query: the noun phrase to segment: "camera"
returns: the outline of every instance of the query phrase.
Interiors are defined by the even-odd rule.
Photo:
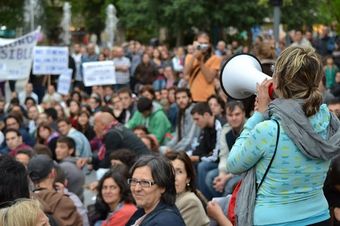
[[[207,44],[198,44],[196,47],[196,49],[202,51],[206,51],[209,47],[209,45]]]

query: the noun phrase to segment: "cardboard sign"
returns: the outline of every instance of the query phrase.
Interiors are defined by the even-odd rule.
[[[70,90],[72,81],[72,74],[73,70],[71,69],[69,69],[67,70],[59,76],[58,81],[57,92],[64,95],[68,94]]]
[[[38,29],[30,33],[16,39],[0,39],[0,76],[1,80],[16,80],[25,79],[29,76],[32,64],[33,54],[33,50],[37,42],[38,35],[41,28]]]
[[[83,63],[82,66],[83,66],[84,84],[85,86],[104,85],[116,84],[115,68],[114,65],[113,61],[100,61],[96,62],[91,62]]]
[[[68,68],[68,48],[66,47],[54,47],[42,46],[38,46],[34,48],[33,69],[33,74],[56,75],[58,75],[64,73]]]

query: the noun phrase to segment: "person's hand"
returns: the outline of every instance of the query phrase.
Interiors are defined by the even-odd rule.
[[[98,181],[93,181],[95,182],[90,183],[89,188],[91,191],[96,191],[97,188],[99,183]]]
[[[89,160],[86,158],[79,158],[76,162],[77,167],[80,169],[82,169],[87,162]]]
[[[222,218],[220,217],[224,215],[224,214],[221,208],[218,203],[214,201],[210,201],[209,203],[208,201],[207,208],[207,215],[211,218],[215,220],[220,219],[218,218]]]
[[[340,208],[336,207],[334,209],[334,216],[337,221],[340,221]]]
[[[223,192],[225,187],[226,182],[232,177],[232,174],[221,174],[214,178],[213,185],[214,189],[219,192]]]
[[[201,50],[198,50],[196,49],[193,54],[194,58],[195,57],[200,63],[203,58],[203,54]]]
[[[274,82],[271,80],[265,79],[261,84],[257,84],[257,88],[256,86],[257,91],[257,95],[255,103],[255,107],[254,110],[259,112],[263,113],[267,110],[268,106],[268,105],[271,101],[271,99],[269,95],[269,86]]]
[[[202,51],[197,49],[197,48],[199,45],[200,44],[196,41],[194,41],[193,44],[194,50],[193,57],[199,61],[200,62],[203,58],[203,53]]]

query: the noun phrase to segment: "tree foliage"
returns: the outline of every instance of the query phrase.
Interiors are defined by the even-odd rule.
[[[0,25],[4,25],[8,27],[9,29],[13,29],[17,28],[18,24],[22,24],[24,16],[23,17],[24,7],[24,1],[22,0],[10,0],[12,1],[4,0],[0,0]]]
[[[230,0],[226,1],[222,0],[132,0],[88,0],[84,1],[74,0],[67,0],[71,3],[72,9],[72,14],[73,26],[78,27],[85,27],[86,31],[95,33],[98,35],[105,29],[106,8],[108,4],[114,4],[117,10],[117,16],[119,19],[119,26],[125,29],[128,38],[132,38],[144,41],[156,36],[161,28],[165,28],[169,38],[177,41],[177,44],[186,43],[185,38],[190,37],[198,30],[204,30],[212,33],[220,39],[223,29],[232,26],[242,30],[249,30],[251,26],[258,24],[262,24],[265,17],[272,17],[273,9],[269,0]],[[340,21],[340,0],[283,0],[281,21],[288,29],[295,28],[301,28],[306,25],[309,26],[315,23],[329,23],[332,21]],[[66,0],[40,0],[43,10],[43,19],[38,20],[48,34],[50,38],[56,38],[62,16],[62,5]],[[22,26],[23,20],[24,0],[0,0],[0,18],[1,24],[13,29]]]

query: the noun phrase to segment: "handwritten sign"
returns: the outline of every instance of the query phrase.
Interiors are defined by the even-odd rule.
[[[67,69],[66,71],[59,76],[58,81],[57,92],[64,95],[68,94],[70,90],[71,86],[72,78],[72,74],[73,70],[71,69]]]
[[[33,67],[33,74],[43,74],[58,75],[64,73],[68,68],[68,48],[66,47],[54,47],[42,46],[38,46],[34,48]]]
[[[37,42],[38,35],[41,28],[38,29],[30,33],[16,39],[0,39],[0,78],[3,80],[16,80],[25,79],[29,76],[32,64],[33,54],[33,49]]]
[[[113,62],[114,61],[100,61],[98,62],[91,62],[83,63],[82,66],[83,66],[84,84],[85,86],[104,85],[116,84],[116,80],[115,69]]]

